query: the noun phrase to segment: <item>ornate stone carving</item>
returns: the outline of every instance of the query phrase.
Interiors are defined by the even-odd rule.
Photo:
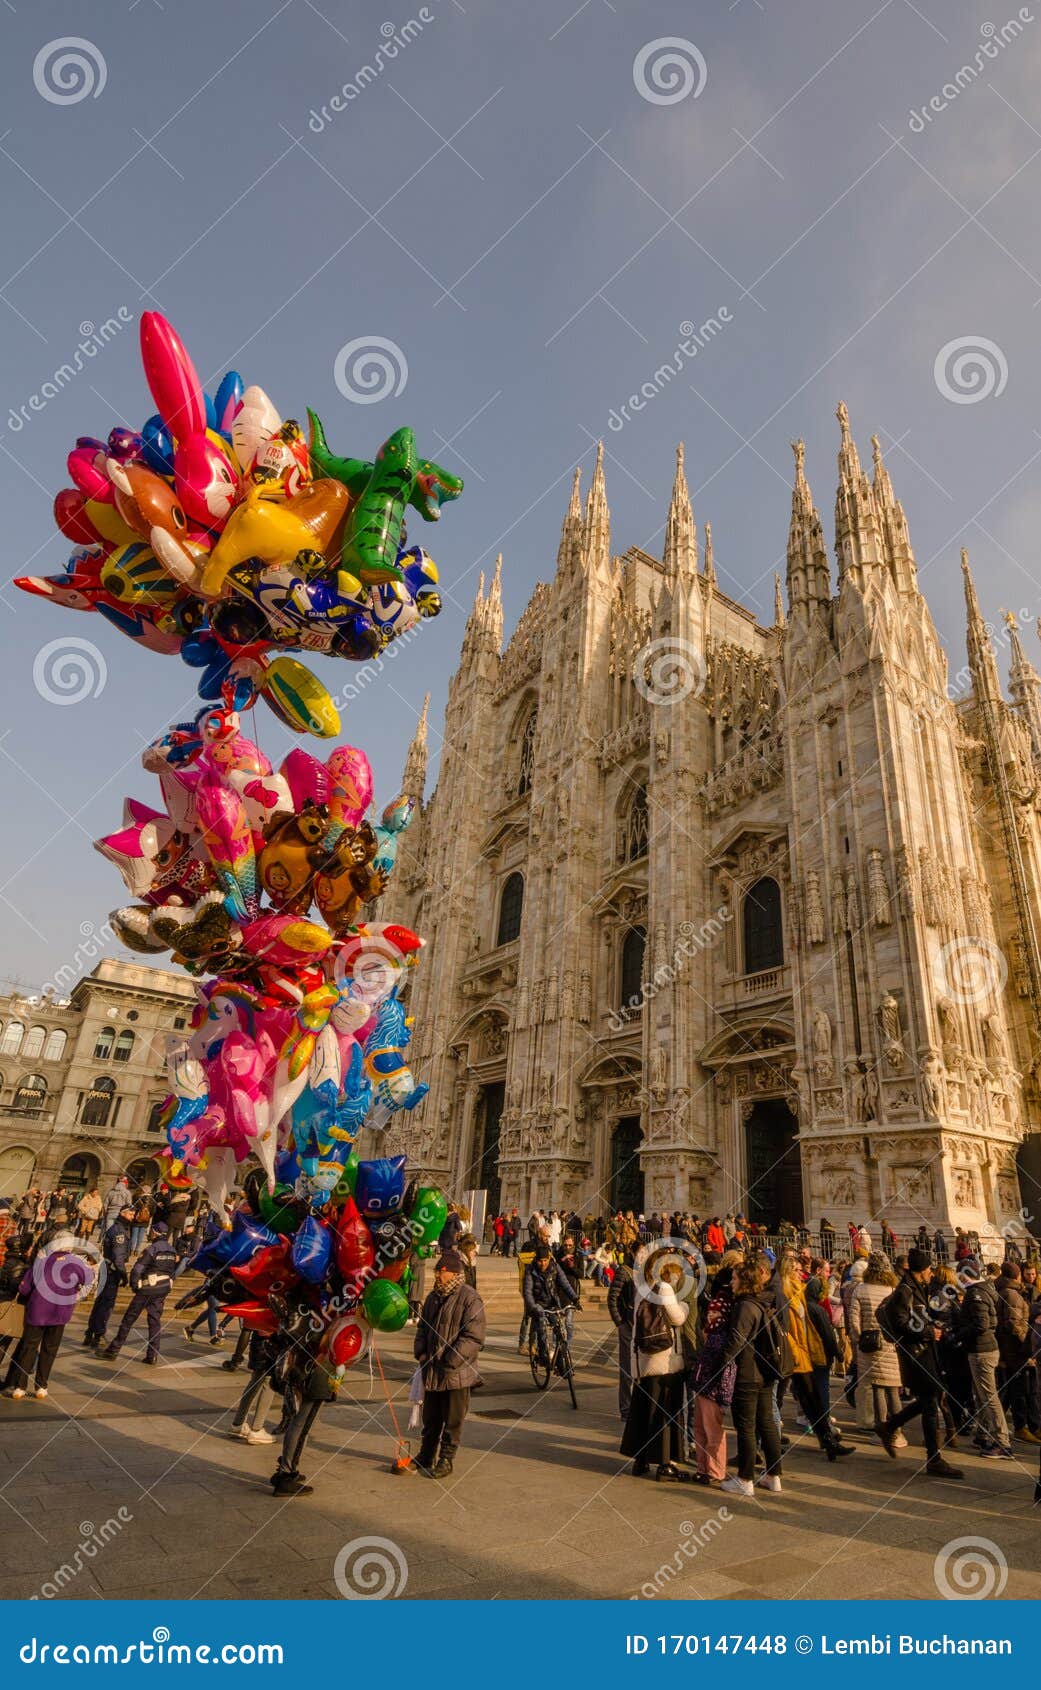
[[[855,875],[851,869],[846,871],[845,880],[845,917],[847,930],[854,934],[859,930],[860,924],[859,898]]]
[[[876,847],[872,847],[867,853],[867,890],[870,919],[875,927],[884,927],[891,924],[890,891],[886,875],[882,851]]]
[[[559,1013],[559,983],[557,970],[553,969],[550,974],[546,985],[544,1018],[545,1022],[551,1024],[557,1021]]]
[[[590,972],[586,967],[580,971],[579,980],[577,1012],[579,1022],[584,1025],[588,1025],[591,1018],[591,979]]]
[[[903,1046],[899,1004],[892,992],[886,990],[881,997],[877,1011],[877,1016],[883,1051],[889,1068],[894,1071],[902,1070],[906,1060],[906,1054]]]
[[[816,946],[825,942],[825,918],[818,871],[810,869],[806,876],[806,937],[809,944]]]
[[[817,1008],[812,1014],[813,1062],[814,1076],[818,1083],[825,1084],[832,1079],[834,1072],[834,1062],[832,1052],[833,1029],[830,1018],[824,1008]]]
[[[832,886],[831,899],[832,933],[835,938],[842,938],[846,932],[847,924],[847,905],[842,883],[840,877],[836,874]]]

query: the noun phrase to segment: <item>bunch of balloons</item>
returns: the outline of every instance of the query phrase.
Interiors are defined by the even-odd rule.
[[[62,575],[17,577],[18,586],[68,608],[97,612],[130,637],[157,653],[177,653],[198,672],[199,698],[218,701],[231,682],[240,709],[261,695],[279,718],[296,731],[332,738],[340,729],[338,712],[325,686],[289,652],[302,649],[362,661],[441,608],[437,567],[421,546],[408,546],[404,517],[409,506],[430,522],[462,491],[462,479],[419,455],[411,428],[396,429],[370,460],[330,452],[321,420],[309,409],[309,439],[295,420],[284,420],[263,389],[228,371],[212,396],[204,391],[180,336],[161,314],[147,311],[141,318],[141,355],[155,410],[138,432],[118,426],[106,438],[79,437],[67,461],[72,483],[55,498],[56,525],[76,546]]]
[[[405,1156],[361,1161],[352,1153],[339,1169],[339,1179],[318,1212],[293,1183],[300,1165],[294,1151],[286,1150],[278,1156],[278,1181],[272,1190],[254,1174],[246,1177],[244,1206],[235,1213],[232,1228],[194,1257],[192,1265],[208,1276],[196,1298],[216,1293],[224,1311],[238,1317],[248,1329],[272,1336],[303,1316],[321,1336],[318,1352],[331,1370],[341,1370],[366,1353],[371,1331],[398,1331],[407,1321],[412,1255],[432,1255],[447,1215],[447,1200],[437,1188],[405,1182]]]

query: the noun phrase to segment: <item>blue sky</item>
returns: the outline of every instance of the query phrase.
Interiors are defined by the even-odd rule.
[[[552,563],[572,469],[605,436],[614,546],[660,549],[676,440],[683,438],[698,522],[711,521],[721,585],[771,619],[773,570],[784,565],[793,435],[806,436],[808,477],[830,534],[839,398],[847,400],[863,457],[876,430],[908,517],[926,592],[957,672],[963,661],[958,548],[969,546],[986,612],[1037,613],[1037,490],[1041,480],[1041,6],[983,11],[957,0],[705,0],[530,0],[522,7],[471,0],[391,7],[301,0],[21,3],[0,13],[4,64],[2,362],[7,574],[58,570],[68,551],[49,514],[73,440],[149,414],[136,337],[141,310],[162,309],[177,326],[207,379],[233,365],[268,391],[286,416],[318,409],[336,450],[369,455],[394,426],[414,425],[422,449],[466,476],[466,493],[423,538],[440,566],[446,610],[344,715],[344,737],[370,752],[383,798],[393,795],[423,692],[431,690],[434,746],[476,576],[503,550],[507,631]],[[190,674],[177,659],[142,653],[96,618],[61,611],[6,588],[2,591],[5,692],[0,758],[7,799],[0,876],[0,973],[29,985],[50,978],[123,894],[90,841],[118,824],[122,795],[155,796],[138,760],[142,743],[194,709]],[[375,404],[352,403],[335,385],[335,357],[350,340],[392,340],[405,384]],[[101,689],[74,706],[47,701],[33,681],[45,646],[89,639],[105,664]],[[714,317],[724,325],[633,420],[611,427],[611,413],[674,355],[688,325]],[[119,318],[132,318],[57,396],[33,403],[91,325]],[[290,740],[261,709],[260,742],[277,762]],[[332,691],[346,684],[345,665],[317,662]],[[683,66],[653,80],[663,51]]]

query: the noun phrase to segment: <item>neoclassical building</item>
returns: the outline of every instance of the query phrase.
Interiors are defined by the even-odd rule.
[[[411,923],[428,941],[413,982],[414,1068],[432,1090],[384,1139],[455,1190],[482,1187],[501,1204],[745,1211],[759,1221],[887,1218],[896,1230],[963,1223],[990,1238],[1041,1202],[1037,1163],[1041,1034],[1041,683],[1012,621],[1001,638],[1010,665],[1007,695],[964,555],[968,661],[953,681],[918,580],[908,528],[876,440],[872,475],[864,471],[842,405],[833,571],[797,442],[784,594],[778,581],[771,627],[718,588],[709,526],[699,541],[679,449],[661,559],[638,548],[612,554],[602,452],[583,508],[576,474],[552,581],[539,584],[505,648],[498,567],[489,592],[479,588],[449,692],[437,789],[426,798],[426,709],[407,757],[404,788],[423,803],[406,840],[387,913]]]
[[[166,1145],[156,1117],[169,1089],[164,1069],[168,1037],[187,1028],[197,994],[189,977],[134,963],[103,959],[62,998],[52,991],[36,996],[0,996],[0,1196],[15,1196],[32,1184],[50,1189],[59,1184],[81,1191],[98,1182],[105,1190],[121,1172],[131,1171],[134,1178],[152,1184],[160,1172],[155,1156]]]

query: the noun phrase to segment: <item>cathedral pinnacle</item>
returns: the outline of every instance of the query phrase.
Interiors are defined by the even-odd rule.
[[[982,616],[970,567],[967,549],[961,548],[961,562],[967,617],[967,654],[977,701],[995,702],[1001,698],[1000,682],[990,631]]]
[[[610,566],[610,515],[607,503],[605,478],[603,469],[604,449],[602,440],[597,447],[594,471],[586,505],[585,530],[585,549],[589,564],[594,567],[602,567],[606,572]]]
[[[486,622],[490,640],[496,651],[501,650],[503,633],[502,577],[503,558],[501,552],[497,556],[494,572],[486,606]]]
[[[714,589],[717,584],[716,570],[715,569],[711,523],[705,522],[705,545],[703,579],[708,589]]]
[[[580,492],[581,466],[576,466],[573,476],[570,499],[563,521],[557,557],[557,574],[569,572],[570,568],[580,562],[584,541],[583,513]]]
[[[786,624],[786,619],[782,591],[780,573],[774,572],[774,627],[783,628]]]
[[[418,802],[422,800],[426,781],[428,746],[428,721],[430,697],[429,691],[425,696],[414,734],[407,753],[403,777],[402,788],[404,795]]]
[[[695,575],[697,571],[697,554],[696,531],[684,467],[684,449],[681,442],[676,450],[676,469],[665,533],[664,562],[670,576],[684,574]]]

